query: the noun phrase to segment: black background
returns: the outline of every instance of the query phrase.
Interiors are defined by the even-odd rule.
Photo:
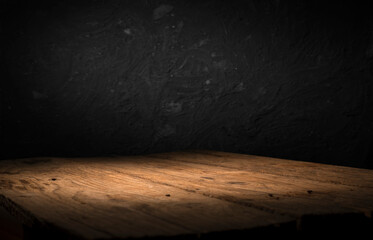
[[[167,1],[16,1],[1,0],[1,8],[0,155],[0,159],[39,156],[93,156],[139,154],[188,149],[207,149],[245,153],[366,168],[373,168],[372,106],[373,13],[370,1],[249,1],[193,1],[189,0]],[[163,14],[153,15],[156,8],[169,10]]]

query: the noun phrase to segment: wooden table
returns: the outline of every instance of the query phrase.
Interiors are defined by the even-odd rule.
[[[357,227],[370,231],[373,208],[373,171],[369,170],[247,155],[209,151],[188,151],[137,156],[102,158],[35,158],[0,161],[0,204],[26,225],[27,233],[38,238],[56,236],[62,238],[109,239],[168,236],[206,238],[216,236],[242,236],[246,233],[293,232],[313,231],[319,229],[343,229]]]

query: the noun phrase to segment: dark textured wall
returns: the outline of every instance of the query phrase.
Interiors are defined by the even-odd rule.
[[[32,156],[78,156],[124,154],[136,154],[183,149],[211,149],[362,167],[372,167],[372,80],[373,28],[370,1],[212,1],[103,1],[3,1],[1,3],[1,106],[1,158]]]

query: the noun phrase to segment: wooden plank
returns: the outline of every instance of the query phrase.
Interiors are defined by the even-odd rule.
[[[119,162],[114,159],[105,161],[105,166],[96,166],[100,168],[109,168],[116,167],[120,173],[127,174],[138,178],[160,183],[177,188],[215,198],[220,199],[266,211],[299,218],[306,214],[324,214],[354,212],[361,212],[370,217],[373,207],[373,192],[371,188],[362,188],[358,186],[351,186],[312,180],[288,177],[280,175],[252,172],[212,165],[203,164],[203,159],[193,163],[180,160],[185,159],[185,155],[181,154],[174,154],[171,160],[165,158],[170,156],[167,152],[166,154],[158,154],[159,158],[150,159],[141,156]]]
[[[24,159],[0,162],[0,194],[4,196],[0,201],[7,206],[12,206],[31,226],[34,222],[49,223],[66,230],[75,235],[91,239],[102,238],[118,238],[152,236],[173,236],[183,234],[194,234],[236,229],[251,229],[261,226],[270,226],[309,219],[309,215],[349,214],[364,214],[370,217],[373,209],[373,171],[360,169],[236,154],[206,151],[208,152],[187,152],[156,154],[130,157],[66,159],[56,158]],[[330,221],[326,221],[326,225],[331,225]]]
[[[201,150],[196,151],[178,152],[173,153],[151,154],[150,156],[173,159],[177,158],[179,160],[225,167],[253,172],[266,173],[276,175],[306,179],[330,183],[364,187],[369,188],[373,188],[373,177],[372,170],[324,164],[309,162],[289,160],[275,158],[251,155],[215,151]]]
[[[152,236],[168,236],[184,234],[192,234],[235,229],[249,229],[261,226],[291,222],[291,217],[265,211],[198,194],[168,185],[132,176],[134,158],[104,159],[72,159],[42,158],[40,159],[25,159],[14,161],[5,161],[0,163],[0,192],[4,197],[2,202],[8,201],[7,207],[12,204],[22,209],[22,215],[30,215],[38,222],[52,224],[68,231],[73,235],[90,239],[105,238],[118,238]],[[168,176],[164,175],[162,180],[167,182]]]

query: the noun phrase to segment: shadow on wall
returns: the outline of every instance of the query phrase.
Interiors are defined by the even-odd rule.
[[[370,148],[372,144],[372,61],[373,31],[369,2],[280,1],[196,1],[143,1],[2,1],[1,19],[3,35],[1,47],[3,79],[1,83],[1,122],[2,158],[49,155],[58,156],[77,156],[123,154],[137,154],[194,148],[203,148],[361,167],[372,167]]]

